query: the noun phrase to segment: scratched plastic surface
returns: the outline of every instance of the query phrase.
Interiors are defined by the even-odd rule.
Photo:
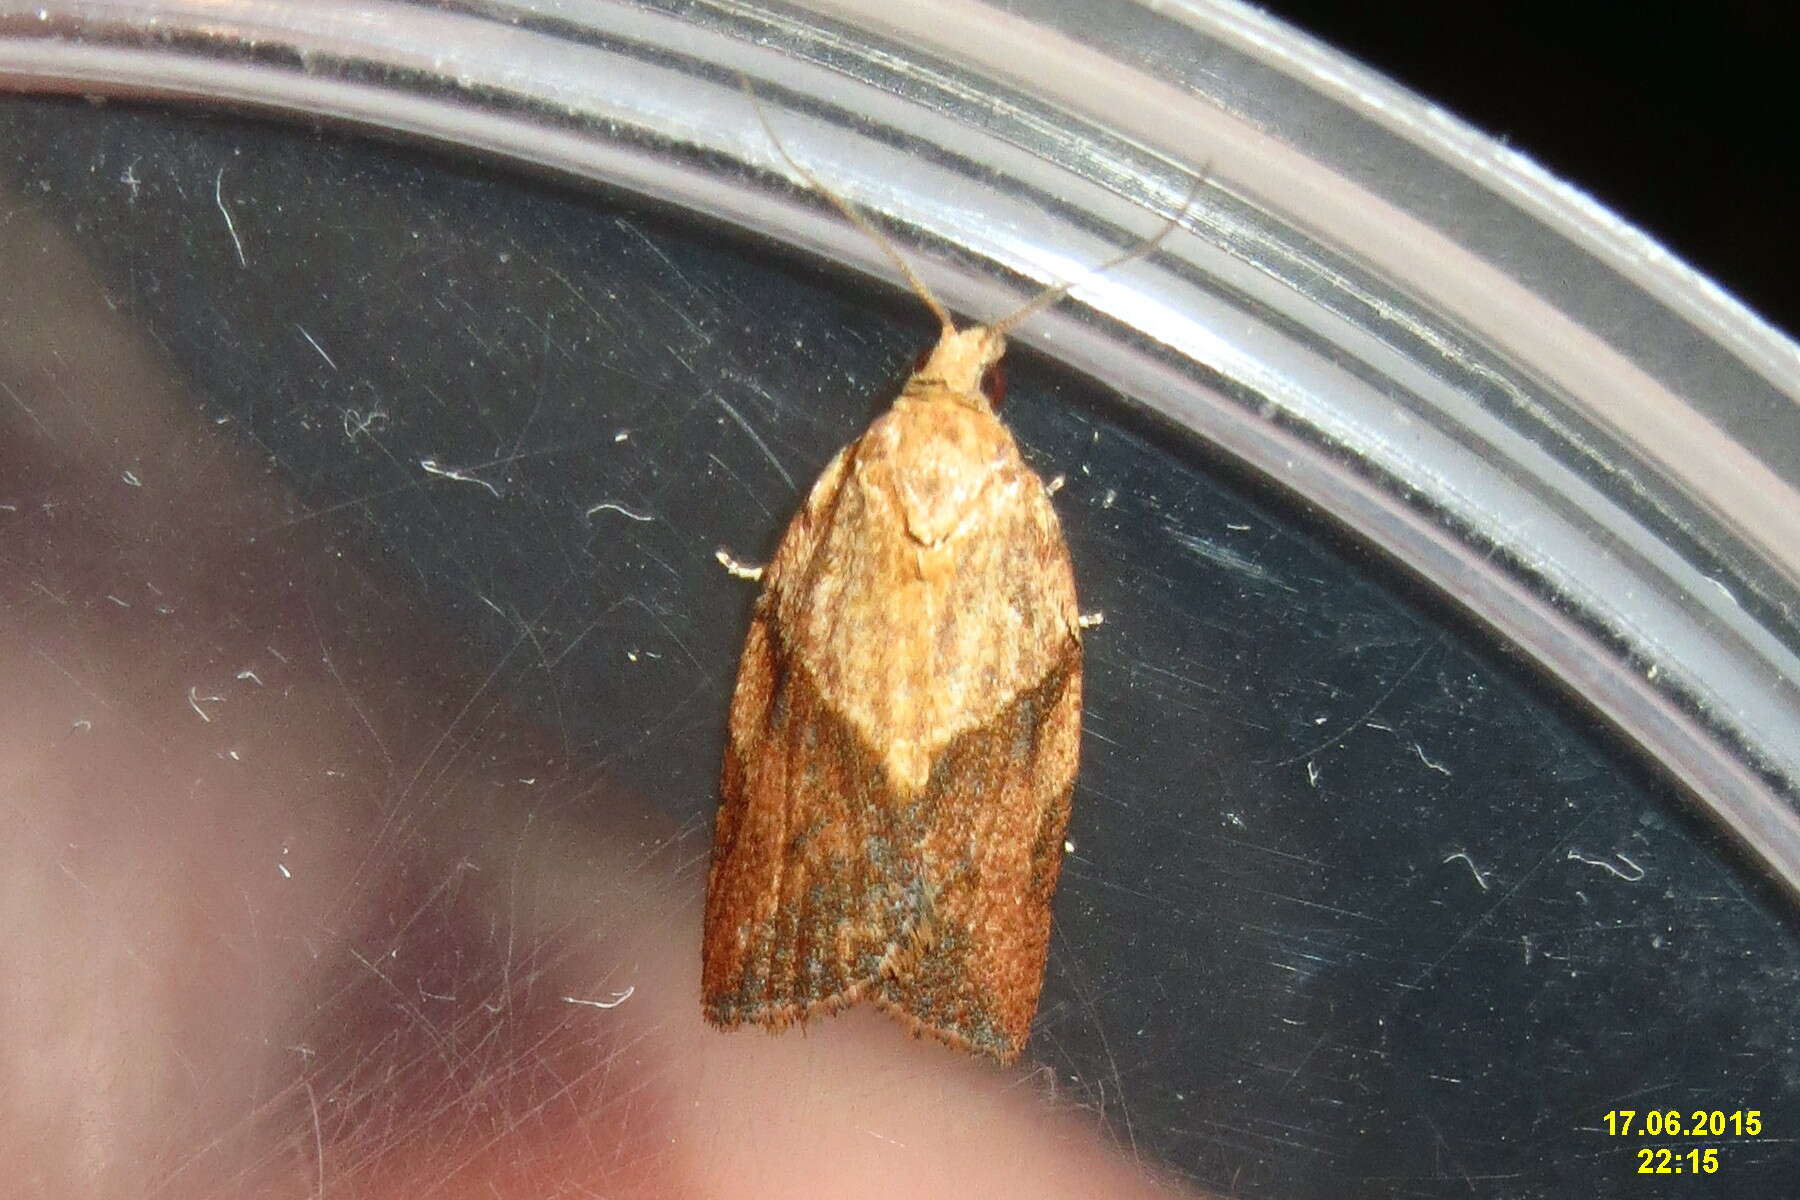
[[[917,303],[678,215],[465,162],[277,125],[13,98],[0,107],[0,277],[36,281],[0,297],[0,623],[28,637],[8,650],[48,672],[31,705],[88,746],[129,742],[133,705],[215,740],[220,770],[273,769],[306,784],[279,806],[195,781],[189,803],[218,803],[223,855],[260,864],[257,892],[197,894],[190,914],[256,1002],[218,1015],[230,1043],[287,1045],[255,1079],[196,1069],[181,1093],[182,1133],[135,1158],[164,1195],[289,1154],[308,1189],[316,1146],[342,1188],[377,1187],[376,1159],[417,1139],[529,1134],[592,1081],[593,1056],[656,1051],[578,1039],[547,1056],[540,991],[587,934],[581,918],[533,921],[555,887],[647,894],[640,937],[693,944],[726,703],[751,593],[714,562],[714,548],[766,555],[809,480],[885,401],[934,330]],[[1023,351],[1010,361],[1008,416],[1034,466],[1069,479],[1059,497],[1086,605],[1107,615],[1090,640],[1085,754],[1045,996],[1029,1054],[1118,1149],[1184,1184],[1248,1197],[1645,1195],[1631,1156],[1599,1131],[1609,1108],[1761,1108],[1773,1136],[1728,1147],[1715,1195],[1776,1196],[1793,1176],[1800,1095],[1800,945],[1787,899],[1591,718],[1383,561],[1094,382]],[[20,790],[7,796],[9,879],[37,880],[44,911],[65,912],[80,859]],[[186,694],[112,694],[107,674],[66,648],[92,642],[181,647]],[[658,990],[623,956],[604,971],[579,1015],[697,1005]],[[137,891],[90,891],[81,918],[117,932],[147,971],[173,965],[138,937]],[[156,839],[192,816],[131,810],[108,817],[144,854],[145,885],[189,848]],[[281,714],[312,687],[338,707],[343,743],[284,742]],[[353,828],[348,862],[317,850]],[[249,502],[218,481],[247,470]],[[287,907],[309,914],[275,937]]]

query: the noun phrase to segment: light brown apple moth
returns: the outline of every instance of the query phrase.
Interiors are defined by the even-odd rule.
[[[778,1027],[867,998],[946,1042],[1011,1062],[1023,1048],[1038,999],[1078,752],[1081,705],[1081,629],[1069,554],[1045,486],[1024,461],[979,384],[1005,347],[1000,333],[947,327],[937,347],[888,411],[825,469],[764,572],[734,694],[706,911],[702,994],[707,1017],[722,1027],[750,1021]]]
[[[994,408],[1005,330],[1063,295],[1055,288],[1004,321],[960,330],[884,238],[881,243],[944,325],[938,343],[889,410],[826,466],[763,573],[733,697],[705,912],[702,992],[705,1017],[722,1028],[753,1022],[775,1029],[866,999],[900,1017],[917,1032],[1010,1064],[1020,1055],[1038,1002],[1079,749],[1083,632],[1068,549],[1044,482],[1026,464]],[[847,217],[880,239],[861,215],[821,187]],[[1166,230],[1120,260],[1151,249]]]

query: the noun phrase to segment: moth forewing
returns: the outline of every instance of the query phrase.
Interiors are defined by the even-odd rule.
[[[708,897],[703,976],[704,1010],[720,1026],[754,1022],[776,1028],[866,998],[902,1016],[918,1031],[1010,1063],[1023,1049],[1040,989],[1079,742],[1081,635],[1069,556],[1047,492],[980,391],[981,377],[1005,349],[999,334],[949,328],[890,410],[827,466],[764,572],[735,692]]]
[[[780,156],[879,243],[944,326],[939,341],[888,411],[832,460],[793,519],[763,576],[734,694],[709,882],[703,948],[703,1011],[718,1026],[757,1023],[774,1029],[866,999],[898,1015],[917,1032],[1010,1063],[1023,1051],[1040,992],[1079,749],[1083,636],[1068,549],[1045,484],[1026,464],[983,389],[1005,350],[1005,331],[1064,295],[1067,285],[1049,289],[1002,321],[961,330],[874,224],[798,165],[769,130]],[[1107,265],[1150,252],[1179,220]]]

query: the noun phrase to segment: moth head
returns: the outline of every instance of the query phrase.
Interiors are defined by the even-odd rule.
[[[914,394],[935,392],[949,399],[989,412],[998,405],[1004,394],[1004,381],[999,364],[1005,350],[1005,338],[1000,332],[985,326],[976,325],[960,330],[946,325],[937,344],[917,366],[906,390]]]

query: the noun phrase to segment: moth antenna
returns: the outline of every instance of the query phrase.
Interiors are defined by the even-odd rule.
[[[828,200],[848,221],[878,245],[894,264],[913,291],[939,321],[946,331],[955,331],[955,325],[948,311],[884,233],[866,216],[850,202],[824,183],[792,156],[772,127],[747,75],[740,72],[739,79],[766,136],[787,166],[802,178],[808,186]]]
[[[1075,279],[1048,287],[1018,309],[987,327],[997,334],[1003,334],[1059,302],[1074,288],[1087,280],[1154,252],[1190,212],[1208,174],[1203,168],[1194,177],[1182,206],[1168,218],[1159,230],[1136,245],[1085,271]]]

